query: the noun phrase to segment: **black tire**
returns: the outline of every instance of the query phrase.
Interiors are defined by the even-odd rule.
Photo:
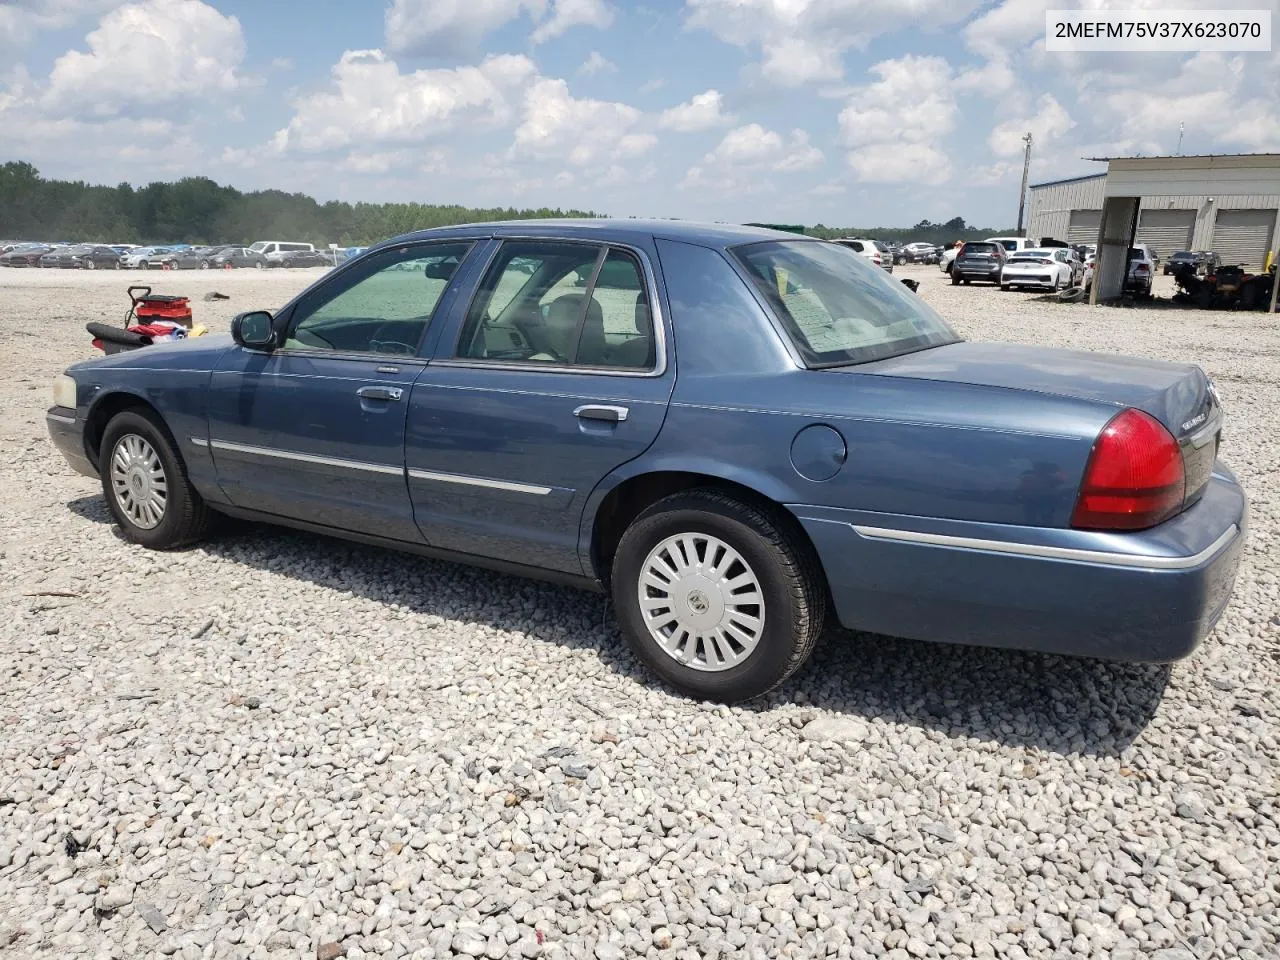
[[[99,467],[105,500],[125,539],[152,549],[165,550],[178,548],[198,541],[206,535],[211,525],[211,511],[189,481],[185,465],[167,428],[157,415],[149,410],[137,408],[121,412],[109,421],[104,431],[99,457]],[[162,517],[157,524],[149,529],[134,522],[122,507],[112,481],[112,460],[119,444],[131,436],[140,437],[157,453],[167,487],[167,500]]]
[[[953,285],[958,285],[962,282],[960,276],[953,271],[950,272],[952,286]]]
[[[206,270],[210,269],[210,263],[206,260],[202,260],[200,264],[200,269]]]
[[[257,269],[265,269],[266,265],[264,262],[259,261],[254,264]]]
[[[631,523],[618,545],[612,568],[612,594],[621,628],[634,652],[654,673],[684,693],[704,699],[732,703],[760,697],[782,684],[805,663],[824,628],[828,597],[822,573],[809,545],[764,510],[714,490],[697,489],[672,495],[653,504]],[[651,551],[669,537],[683,533],[712,535],[737,552],[756,576],[764,604],[764,623],[754,649],[737,665],[717,671],[699,670],[681,663],[665,651],[651,635],[641,612],[639,576]]]
[[[1013,289],[1012,285],[1008,284],[1004,284],[1000,284],[1000,288],[1002,292],[1009,292]]]

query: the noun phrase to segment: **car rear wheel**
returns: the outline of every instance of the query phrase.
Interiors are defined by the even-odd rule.
[[[96,269],[96,262],[91,259],[85,261],[85,268],[91,270]]]
[[[206,260],[202,260],[200,265],[200,269],[205,270],[210,269],[210,263]]]
[[[959,285],[961,282],[961,277],[953,271],[951,273],[951,281],[952,285]]]
[[[199,494],[189,482],[185,466],[167,429],[156,414],[142,410],[128,410],[114,416],[105,429],[99,456],[99,471],[108,506],[127,540],[154,549],[172,549],[198,541],[207,533],[211,522],[210,511]]]
[[[263,261],[259,261],[255,263],[255,267],[260,270],[265,269],[266,265]]]
[[[682,692],[710,700],[736,702],[757,698],[779,686],[805,662],[822,632],[826,613],[826,588],[811,549],[767,511],[713,490],[695,490],[666,497],[642,512],[621,537],[612,567],[612,593],[622,630],[636,655],[655,673]]]

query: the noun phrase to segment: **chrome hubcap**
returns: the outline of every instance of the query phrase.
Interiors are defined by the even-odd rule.
[[[167,503],[167,481],[162,463],[154,447],[143,437],[128,433],[117,441],[111,460],[111,476],[112,488],[120,508],[133,524],[142,529],[153,529],[163,520]]]
[[[754,651],[762,636],[766,613],[762,591],[756,574],[737,551],[716,537],[696,532],[669,537],[653,548],[643,564],[637,585],[641,612],[651,637],[667,655],[688,668],[712,672],[727,670],[745,661]]]

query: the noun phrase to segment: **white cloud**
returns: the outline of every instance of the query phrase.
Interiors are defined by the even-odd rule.
[[[707,189],[719,192],[757,192],[773,189],[771,174],[809,170],[820,165],[824,159],[822,152],[810,143],[808,135],[803,129],[794,129],[787,139],[755,122],[731,130],[713,150],[706,154],[699,163],[689,169],[679,186],[683,189]]]
[[[1022,154],[1025,148],[1023,137],[1029,131],[1033,138],[1033,149],[1050,149],[1077,124],[1052,94],[1046,93],[1039,98],[1036,104],[1036,112],[1030,116],[1022,115],[998,124],[989,135],[988,143],[993,153],[1001,157],[1014,157]]]
[[[655,77],[645,82],[639,89],[640,94],[646,94],[655,92],[665,86],[667,80],[662,77]]]
[[[1022,47],[1045,35],[1045,12],[1050,9],[1068,7],[1057,0],[1004,0],[1002,2],[968,24],[964,31],[966,45],[974,52],[992,59],[1005,59]],[[1130,2],[1130,6],[1138,6],[1136,2]]]
[[[531,39],[535,44],[544,42],[565,32],[573,27],[584,26],[605,29],[613,22],[613,11],[601,0],[554,0],[550,16],[534,30]]]
[[[546,10],[546,0],[394,0],[384,16],[386,43],[389,52],[400,55],[450,57],[475,52],[487,34],[526,14],[537,20]]]
[[[1008,61],[1001,59],[991,59],[981,66],[967,68],[957,76],[954,87],[959,92],[970,92],[983,94],[989,97],[998,97],[1006,94],[1017,86],[1018,80]]]
[[[535,65],[525,56],[505,55],[488,58],[478,65],[448,69],[425,69],[406,74],[381,51],[346,51],[332,71],[334,83],[330,89],[305,96],[295,103],[295,114],[287,126],[276,133],[273,143],[277,150],[320,151],[342,149],[352,145],[414,143],[448,134],[463,123],[496,126],[510,121],[520,92],[537,74]]]
[[[43,99],[50,110],[102,117],[122,114],[131,106],[151,107],[165,103],[187,104],[192,98],[210,99],[237,89],[244,82],[238,71],[245,54],[245,44],[239,21],[198,0],[147,0],[114,9],[86,39],[88,52],[70,50],[56,60]]]
[[[541,77],[526,87],[523,118],[516,130],[509,154],[512,159],[525,158],[562,161],[576,168],[598,168],[645,153],[657,143],[656,137],[646,131],[641,111],[624,103],[573,98],[564,80]]]
[[[811,82],[839,80],[843,74],[843,56],[848,49],[863,49],[876,36],[910,28],[938,29],[961,21],[977,7],[980,0],[687,0],[688,27],[707,30],[723,41],[748,49],[759,48],[762,57],[759,69],[765,81],[788,88]]]
[[[616,65],[598,52],[593,50],[577,70],[577,74],[589,76],[601,73],[613,73],[617,71]]]
[[[68,27],[85,18],[98,15],[121,4],[124,0],[15,0],[0,1],[0,47],[16,46],[29,40],[40,31]]]
[[[853,148],[847,159],[859,179],[870,182],[942,182],[950,177],[950,161],[938,145],[953,129],[959,112],[951,85],[951,68],[943,58],[908,56],[875,64],[869,71],[880,79],[856,90],[838,117],[843,143]]]
[[[724,112],[723,96],[715,89],[693,96],[690,101],[664,110],[658,119],[659,127],[679,132],[694,132],[706,130],[732,122],[733,116]]]
[[[855,149],[848,154],[848,162],[859,180],[872,183],[897,183],[936,184],[946,182],[951,177],[951,164],[948,156],[935,146],[927,143],[896,142],[871,144]]]

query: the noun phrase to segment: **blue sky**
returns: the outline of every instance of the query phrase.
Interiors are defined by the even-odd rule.
[[[1280,61],[1275,54],[1049,54],[1043,49],[1046,7],[1277,8],[1280,0],[1174,0],[687,0],[636,5],[607,0],[308,0],[307,4],[230,0],[0,0],[0,159],[30,159],[48,176],[112,183],[201,174],[243,188],[276,187],[333,199],[587,208],[618,215],[888,226],[961,216],[980,225],[1007,226],[1015,220],[1023,132],[1035,135],[1032,181],[1101,170],[1082,156],[1172,152],[1184,123],[1183,153],[1280,150]]]

